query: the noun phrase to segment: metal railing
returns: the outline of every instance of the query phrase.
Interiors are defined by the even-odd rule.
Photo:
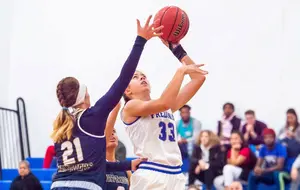
[[[17,168],[20,161],[26,159],[24,158],[30,157],[30,147],[28,133],[25,102],[22,98],[18,98],[16,101],[17,106],[16,110],[5,108],[0,107],[0,180],[1,178],[1,170],[8,168]]]

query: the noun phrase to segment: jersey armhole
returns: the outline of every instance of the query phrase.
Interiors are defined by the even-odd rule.
[[[122,121],[126,126],[125,127],[129,126],[133,124],[138,121],[141,117],[142,116],[139,116],[133,121],[129,123],[125,122],[123,118],[123,109],[125,108],[123,108],[120,113],[120,116]]]
[[[85,110],[83,111],[78,115],[77,122],[78,127],[80,130],[82,132],[87,135],[91,137],[98,138],[103,138],[106,136],[104,135],[101,136],[92,134],[86,131],[81,127],[80,122],[81,117],[86,110]]]

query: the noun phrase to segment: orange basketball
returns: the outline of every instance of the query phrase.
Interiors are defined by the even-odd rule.
[[[161,38],[169,42],[171,42],[175,43],[180,41],[187,33],[189,29],[189,20],[188,16],[183,10],[178,7],[174,6],[167,6],[158,11],[154,18],[154,27],[159,27],[157,26],[163,25],[164,27],[162,30],[163,36],[162,34]]]

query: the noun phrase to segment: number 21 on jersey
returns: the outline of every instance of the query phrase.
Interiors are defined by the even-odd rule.
[[[62,157],[63,155],[63,163],[64,165],[75,164],[76,162],[74,157],[69,157],[73,154],[74,148],[72,147],[75,147],[77,157],[77,161],[79,162],[83,160],[83,155],[80,140],[78,137],[74,139],[73,142],[69,141],[66,141],[61,144],[61,150],[64,151]]]
[[[161,129],[160,136],[159,134],[159,139],[163,141],[166,141],[167,139],[172,142],[175,142],[175,134],[173,122],[172,124],[171,122],[166,124],[166,123],[161,121],[160,123],[159,121],[159,126]]]

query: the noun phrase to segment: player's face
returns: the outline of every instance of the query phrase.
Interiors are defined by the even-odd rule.
[[[255,124],[255,120],[256,120],[254,115],[250,114],[249,114],[245,115],[245,116],[247,124],[254,125]]]
[[[129,89],[131,94],[139,94],[146,91],[150,93],[150,84],[148,80],[147,79],[146,75],[139,71],[136,71],[129,85]]]
[[[264,137],[264,141],[267,146],[271,146],[274,145],[275,141],[275,137],[271,134],[266,135]]]
[[[29,174],[29,169],[25,163],[21,163],[19,166],[18,173],[19,171],[19,175],[23,177]]]
[[[108,141],[107,144],[107,148],[116,148],[118,145],[118,137],[116,133],[116,131],[114,128],[112,135]]]
[[[234,182],[230,185],[229,190],[242,190],[242,188],[241,184],[237,182]]]
[[[209,144],[209,134],[207,132],[203,132],[201,135],[201,144],[205,146],[208,146]]]

